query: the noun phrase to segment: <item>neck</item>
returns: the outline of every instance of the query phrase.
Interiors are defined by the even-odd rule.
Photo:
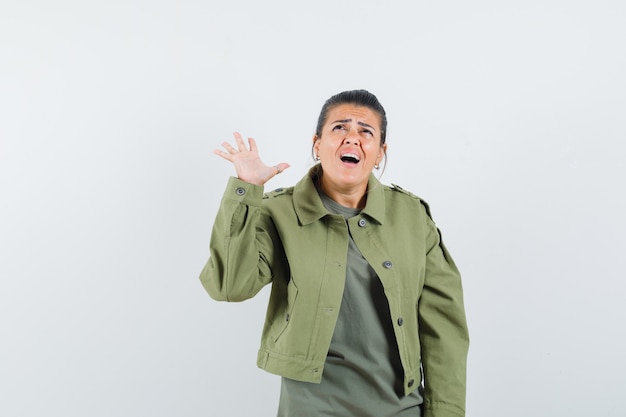
[[[327,177],[322,175],[319,181],[319,185],[322,191],[329,197],[337,203],[345,207],[354,208],[365,208],[366,196],[367,184],[350,187],[338,187],[330,182]]]

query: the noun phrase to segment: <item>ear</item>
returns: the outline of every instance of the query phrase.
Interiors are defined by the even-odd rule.
[[[387,149],[387,145],[386,143],[382,145],[379,151],[379,162],[378,162],[379,164],[381,160],[382,161],[383,158],[386,153]]]
[[[312,139],[313,143],[313,148],[316,154],[317,154],[318,148],[319,148],[320,138],[316,135],[314,135]]]

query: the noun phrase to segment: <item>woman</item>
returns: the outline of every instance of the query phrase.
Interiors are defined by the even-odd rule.
[[[199,278],[211,297],[217,300],[240,301],[254,296],[265,284],[273,283],[257,363],[262,369],[283,376],[278,416],[399,416],[456,417],[465,415],[465,378],[468,337],[459,272],[446,249],[424,201],[397,186],[383,186],[372,173],[386,157],[386,113],[376,97],[365,90],[345,91],[330,98],[323,106],[313,140],[313,150],[317,163],[295,186],[263,194],[263,184],[290,166],[285,162],[272,167],[261,162],[255,141],[250,137],[248,148],[239,134],[235,133],[236,147],[223,143],[224,150],[215,153],[234,164],[238,176],[230,178],[212,230],[209,259]]]

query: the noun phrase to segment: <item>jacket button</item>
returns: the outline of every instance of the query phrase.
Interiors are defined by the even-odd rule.
[[[388,260],[383,263],[384,268],[389,269],[392,267],[392,262]]]
[[[403,318],[401,317],[397,319],[397,322],[399,326],[402,326],[403,324]]]
[[[409,388],[413,386],[414,384],[414,380],[412,379],[408,381],[408,386]]]
[[[361,227],[365,227],[367,223],[367,221],[363,218],[358,221],[358,225]]]
[[[290,315],[288,314],[287,313],[285,318],[287,322],[290,320]]]
[[[246,192],[246,190],[242,187],[238,187],[235,191],[238,196],[243,196]]]

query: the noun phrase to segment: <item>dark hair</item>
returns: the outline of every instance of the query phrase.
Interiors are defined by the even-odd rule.
[[[375,95],[363,89],[357,90],[345,91],[335,95],[328,99],[324,104],[321,110],[318,120],[315,134],[319,139],[321,136],[322,130],[327,120],[327,117],[330,110],[339,105],[346,104],[351,104],[368,108],[378,114],[381,120],[381,145],[385,144],[386,139],[387,123],[386,113],[383,107],[380,103]]]

